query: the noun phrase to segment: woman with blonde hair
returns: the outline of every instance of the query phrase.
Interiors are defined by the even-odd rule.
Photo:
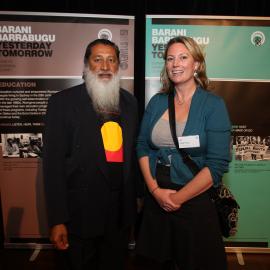
[[[149,192],[146,193],[143,219],[137,245],[137,252],[164,263],[164,269],[174,269],[172,265],[176,265],[179,270],[223,270],[227,269],[226,257],[215,206],[210,199],[207,191],[210,187],[219,185],[224,173],[228,171],[228,165],[230,161],[230,135],[231,125],[224,101],[219,97],[207,91],[209,81],[206,74],[206,67],[204,55],[198,44],[190,37],[180,36],[172,39],[168,42],[164,55],[165,64],[161,74],[162,89],[159,94],[154,95],[147,106],[142,122],[137,145],[137,152],[141,169]],[[196,164],[199,169],[198,173],[194,174],[177,150],[171,134],[168,109],[168,96],[172,92],[175,111],[176,132],[178,139],[178,145]]]

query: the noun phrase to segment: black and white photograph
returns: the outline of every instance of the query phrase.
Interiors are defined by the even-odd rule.
[[[42,135],[41,133],[19,133],[15,134],[3,134],[1,135],[2,143],[2,147],[3,157],[11,157],[16,158],[14,157],[25,158],[37,158],[42,157],[42,150],[43,146]]]
[[[234,146],[235,152],[235,158],[236,160],[245,161],[249,161],[270,160],[270,148],[269,150],[270,142],[270,136],[262,137],[264,136],[235,136]]]

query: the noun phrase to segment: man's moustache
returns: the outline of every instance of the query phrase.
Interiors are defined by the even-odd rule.
[[[95,75],[112,75],[113,77],[114,73],[112,72],[99,72]]]

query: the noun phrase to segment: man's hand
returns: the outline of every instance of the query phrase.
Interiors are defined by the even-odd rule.
[[[61,250],[65,250],[68,248],[69,244],[68,245],[67,229],[65,225],[63,224],[59,224],[57,225],[56,225],[51,228],[50,239],[53,244],[54,244],[57,249]]]

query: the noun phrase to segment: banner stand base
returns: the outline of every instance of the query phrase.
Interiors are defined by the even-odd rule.
[[[31,262],[35,261],[39,254],[41,250],[46,249],[54,249],[54,246],[51,244],[30,243],[4,243],[4,248],[9,249],[33,249],[33,252],[30,257],[29,260]]]
[[[264,254],[266,254],[270,253],[270,248],[265,248],[247,247],[225,247],[226,254],[227,253],[234,253],[236,254],[239,265],[245,265],[243,254],[244,253]]]

